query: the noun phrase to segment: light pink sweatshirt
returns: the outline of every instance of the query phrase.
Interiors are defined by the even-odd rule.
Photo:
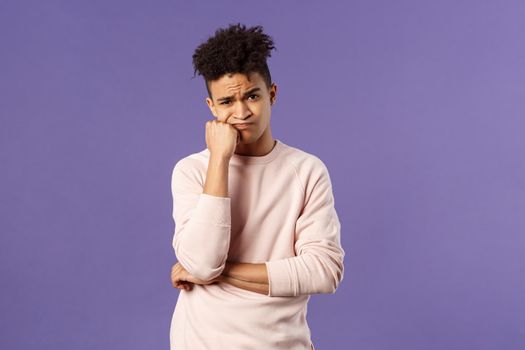
[[[174,167],[172,175],[173,217],[175,224],[173,247],[178,261],[193,276],[205,280],[220,276],[227,260],[248,263],[266,263],[269,277],[269,294],[265,295],[236,287],[226,283],[195,285],[191,291],[180,290],[170,326],[170,350],[229,349],[314,350],[306,318],[308,301],[311,294],[334,293],[343,278],[344,270],[343,260],[345,253],[340,243],[340,223],[335,209],[331,183],[327,168],[318,157],[278,141],[271,152],[263,156],[243,156],[234,154],[229,165],[229,197],[219,197],[203,193],[209,155],[208,149],[190,155],[178,161]]]

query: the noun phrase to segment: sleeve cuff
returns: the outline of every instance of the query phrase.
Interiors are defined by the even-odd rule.
[[[293,296],[297,295],[297,292],[293,282],[292,272],[290,268],[290,264],[288,259],[280,259],[282,260],[269,261],[265,262],[267,269],[268,273],[269,287],[269,292],[268,296]]]

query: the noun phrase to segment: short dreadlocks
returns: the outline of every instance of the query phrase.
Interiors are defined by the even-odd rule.
[[[268,89],[272,84],[271,75],[266,60],[271,54],[271,49],[276,49],[272,38],[263,32],[262,26],[256,26],[248,28],[240,23],[235,24],[230,24],[228,28],[221,28],[217,29],[213,37],[208,38],[208,40],[197,47],[193,55],[194,78],[197,72],[204,77],[208,94],[211,99],[211,95],[209,85],[210,81],[216,80],[228,73],[240,73],[244,74],[249,78],[250,73],[257,72],[262,76]]]

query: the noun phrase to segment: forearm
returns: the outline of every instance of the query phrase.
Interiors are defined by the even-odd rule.
[[[203,190],[203,193],[216,196],[223,197],[228,197],[228,178],[229,162],[229,158],[211,155],[209,159],[206,178]]]
[[[246,290],[258,293],[265,295],[268,295],[269,291],[269,287],[268,284],[251,282],[246,281],[227,276],[223,274],[220,277],[220,282],[227,283],[236,287]]]
[[[264,284],[268,285],[269,282],[267,269],[265,263],[247,263],[226,261],[226,264],[222,274],[228,277],[234,278],[242,281],[260,284]]]

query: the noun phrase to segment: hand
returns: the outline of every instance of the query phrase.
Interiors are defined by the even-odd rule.
[[[209,281],[204,281],[193,276],[188,273],[186,269],[178,262],[172,266],[171,273],[171,278],[172,284],[174,288],[183,289],[189,291],[193,289],[194,284],[204,285],[216,283],[221,281],[222,275]]]
[[[225,157],[229,159],[232,157],[235,151],[236,147],[240,140],[240,135],[238,130],[229,123],[217,120],[210,120],[206,122],[206,141],[207,147],[214,156]]]

